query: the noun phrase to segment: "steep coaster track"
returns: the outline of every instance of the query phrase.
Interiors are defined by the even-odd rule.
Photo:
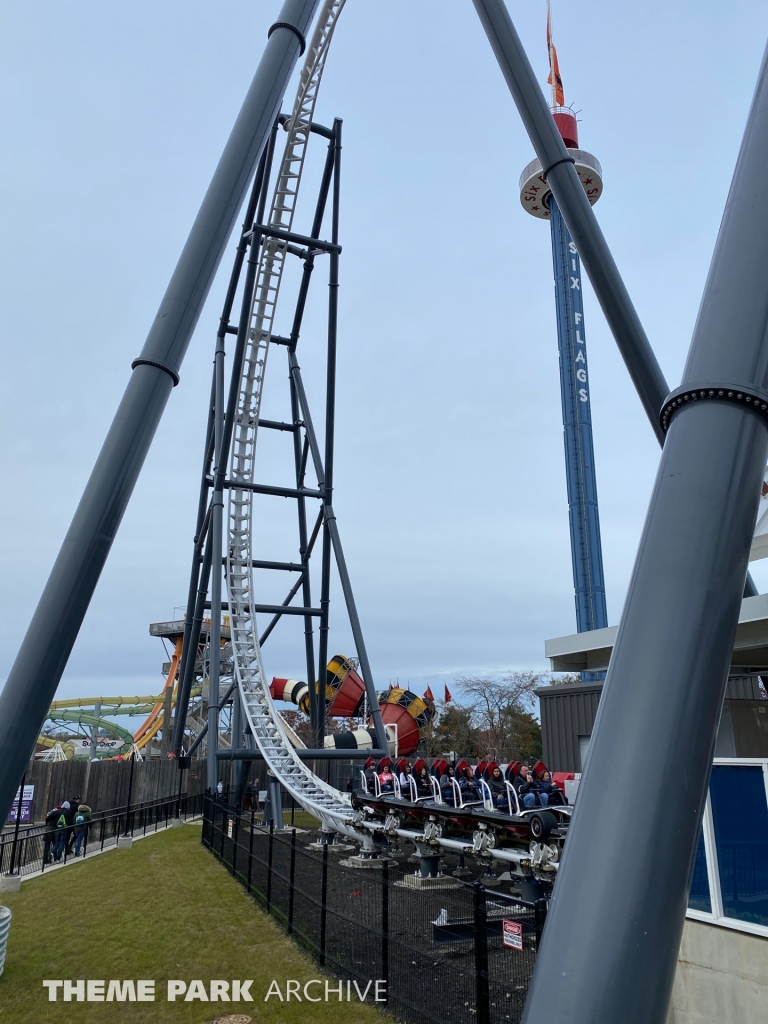
[[[252,733],[268,767],[301,806],[320,819],[325,828],[355,834],[348,824],[352,811],[349,799],[314,775],[296,754],[283,723],[272,702],[264,670],[253,608],[256,602],[252,567],[253,491],[237,488],[236,483],[254,484],[257,431],[268,352],[288,243],[272,237],[265,239],[260,256],[232,438],[228,515],[227,580],[235,672],[243,705]],[[292,114],[285,126],[289,136],[277,178],[268,224],[270,228],[286,232],[291,230],[316,100],[330,42],[345,0],[327,0],[320,13],[301,76]]]
[[[375,855],[375,837],[396,836],[414,842],[424,857],[436,848],[472,853],[501,862],[523,874],[537,873],[529,850],[528,821],[490,812],[481,823],[470,807],[390,807],[387,800],[370,802],[343,794],[316,776],[298,757],[282,718],[274,706],[263,665],[254,608],[259,604],[253,577],[253,511],[257,434],[269,348],[288,244],[286,240],[269,235],[265,237],[261,248],[236,406],[229,460],[229,498],[227,516],[227,582],[234,670],[243,706],[254,737],[268,768],[301,806],[319,819],[324,829],[349,835],[362,844],[364,857]],[[303,69],[291,117],[285,124],[288,138],[277,177],[267,227],[284,235],[291,232],[315,104],[328,50],[344,0],[325,0]],[[553,863],[546,869],[554,875],[558,865]],[[443,836],[443,827],[457,834]],[[312,457],[321,473],[316,452]]]

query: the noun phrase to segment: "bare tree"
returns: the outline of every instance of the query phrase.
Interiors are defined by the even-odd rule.
[[[481,677],[458,677],[456,683],[470,699],[474,719],[482,735],[486,739],[487,753],[500,761],[522,752],[516,749],[523,735],[529,736],[534,719],[531,713],[535,705],[535,689],[547,680],[547,674],[529,671],[510,673],[500,679]]]

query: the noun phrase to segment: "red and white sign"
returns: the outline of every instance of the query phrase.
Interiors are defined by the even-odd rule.
[[[502,919],[503,941],[504,946],[514,949],[523,950],[522,924],[518,922],[507,919]]]

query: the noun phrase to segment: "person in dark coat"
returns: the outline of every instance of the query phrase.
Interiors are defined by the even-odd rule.
[[[82,800],[82,796],[78,795],[68,801],[68,808],[65,814],[67,825],[66,845],[67,855],[71,855],[75,841],[74,820],[77,814],[78,808]]]
[[[499,809],[508,812],[509,808],[506,786],[504,781],[500,767],[496,765],[493,770],[491,775],[487,782],[491,795],[494,806]]]
[[[55,836],[53,846],[53,860],[58,863],[61,859],[65,852],[67,835],[67,814],[70,809],[70,805],[68,801],[64,801],[59,809],[59,815],[56,821],[55,828]]]
[[[61,805],[55,805],[47,814],[45,820],[45,824],[43,860],[44,864],[48,864],[52,863],[51,848],[55,841],[57,824],[58,820],[61,815]]]
[[[539,782],[539,792],[547,796],[548,806],[561,806],[567,803],[567,802],[561,790],[553,781],[549,771],[544,771]]]
[[[92,819],[92,812],[90,807],[84,803],[80,803],[77,809],[74,821],[75,843],[74,856],[79,856],[81,849],[87,842],[87,835],[89,826]]]
[[[451,806],[455,806],[455,796],[453,786],[451,780],[455,778],[455,771],[453,767],[449,765],[440,780],[440,791],[443,802]]]
[[[481,798],[478,785],[474,777],[474,768],[468,767],[463,770],[460,780],[459,785],[464,803],[478,802]]]
[[[429,773],[426,767],[422,767],[416,777],[417,798],[431,797],[433,794]]]
[[[522,803],[525,808],[532,808],[536,806],[546,807],[548,803],[548,795],[543,789],[540,783],[529,770],[525,780],[522,782],[518,790],[518,794],[522,799]]]

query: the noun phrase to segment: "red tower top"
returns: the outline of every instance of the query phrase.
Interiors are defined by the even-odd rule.
[[[558,129],[564,141],[566,148],[571,149],[579,149],[577,120],[575,115],[569,108],[555,107],[552,112],[553,118]]]

